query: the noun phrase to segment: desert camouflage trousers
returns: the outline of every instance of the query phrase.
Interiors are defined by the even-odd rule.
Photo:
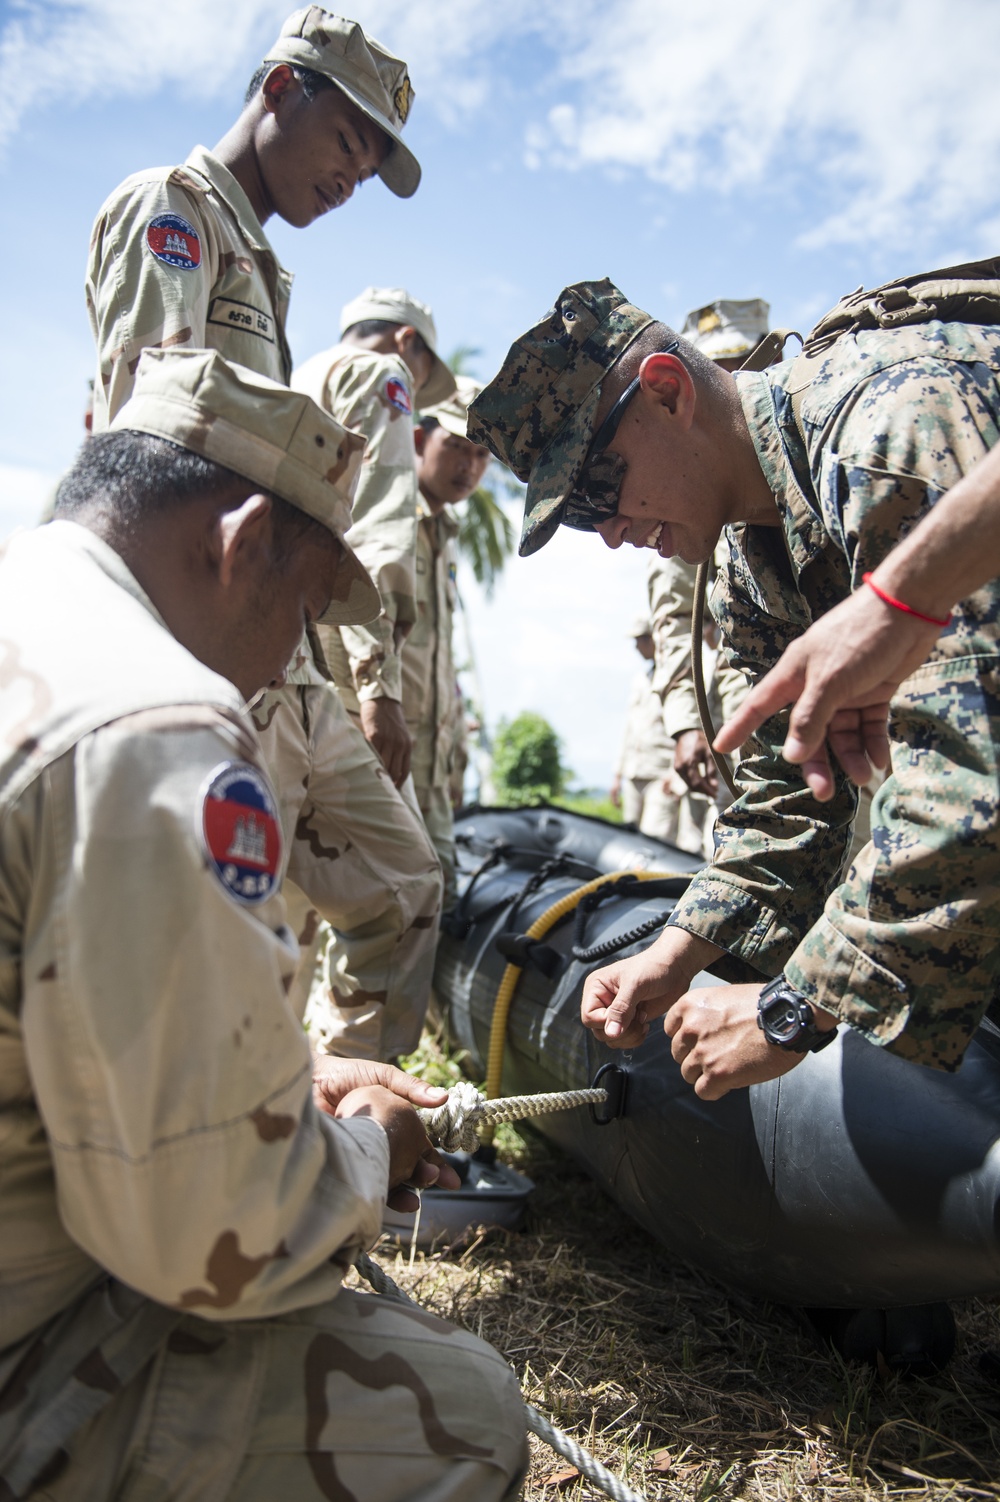
[[[303,956],[291,1001],[307,1018],[311,1038],[317,1050],[346,1057],[382,1060],[411,1052],[417,1046],[429,997],[441,906],[441,872],[410,786],[401,795],[331,686],[295,685],[268,692],[253,713],[275,785],[286,849],[285,898]],[[313,985],[317,946],[325,941],[321,981]]]
[[[0,1391],[0,1497],[43,1502],[330,1502],[490,1502],[517,1497],[526,1464],[524,1409],[512,1371],[488,1344],[424,1312],[372,1294],[344,1290],[330,1303],[263,1320],[212,1322],[169,1312],[108,1280],[23,1344],[25,1353]],[[122,1375],[146,1341],[146,1359],[137,1371]],[[117,1301],[119,1318],[108,1321],[109,1302]],[[23,1476],[43,1456],[40,1473]]]
[[[457,898],[454,817],[450,786],[432,786],[415,783],[415,795],[424,823],[441,865],[444,884],[444,909],[450,908]]]

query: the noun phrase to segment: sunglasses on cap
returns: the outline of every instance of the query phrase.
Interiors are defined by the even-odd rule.
[[[606,453],[607,448],[613,441],[626,409],[641,385],[641,376],[637,375],[629,384],[607,414],[592,439],[574,487],[566,499],[559,517],[560,523],[578,530],[593,531],[598,523],[617,515],[621,485],[627,470],[627,462],[619,455]],[[675,339],[656,353],[673,354],[679,347],[679,340]]]

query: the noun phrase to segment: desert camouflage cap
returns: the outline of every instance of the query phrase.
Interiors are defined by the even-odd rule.
[[[455,391],[448,399],[431,406],[422,406],[419,414],[420,418],[429,417],[434,419],[451,434],[461,437],[467,437],[468,410],[471,404],[483,389],[482,384],[467,376],[459,375],[455,379]]]
[[[630,627],[628,634],[629,638],[636,639],[652,634],[652,625],[651,620],[648,614],[640,614],[634,618]]]
[[[432,353],[434,361],[429,379],[418,394],[418,405],[435,404],[444,400],[455,391],[455,378],[450,369],[437,354],[437,335],[432,310],[428,305],[415,298],[406,289],[371,286],[342,307],[339,331],[343,333],[357,323],[372,319],[414,327]]]
[[[363,436],[342,427],[310,398],[223,358],[217,351],[145,348],[140,356],[132,395],[110,423],[111,430],[136,430],[164,438],[227,468],[309,514],[335,534],[343,550],[332,581],[331,603],[321,620],[331,624],[361,624],[375,619],[381,610],[380,594],[364,566],[343,538],[351,523],[351,506],[365,445]]]
[[[360,24],[313,5],[293,12],[284,23],[277,41],[265,56],[264,62],[283,62],[310,69],[332,80],[390,139],[390,149],[378,173],[393,193],[404,198],[412,196],[419,184],[422,172],[416,158],[401,141],[401,132],[409,115],[414,95],[405,63],[366,34]]]
[[[652,320],[651,315],[631,304],[609,279],[572,284],[561,292],[553,309],[512,346],[501,369],[470,407],[468,437],[485,445],[528,486],[519,554],[527,557],[546,543],[560,524],[562,509],[577,479],[591,440],[601,383],[609,369]]]
[[[732,359],[749,354],[767,333],[769,324],[769,304],[761,298],[745,300],[730,300],[720,299],[694,310],[687,315],[681,336],[709,359]]]

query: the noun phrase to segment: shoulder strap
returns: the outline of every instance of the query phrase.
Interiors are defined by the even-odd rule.
[[[798,331],[788,328],[779,328],[771,331],[762,338],[739,367],[739,371],[762,371],[780,360],[783,354],[785,344],[790,337],[797,338],[802,344],[802,336]]]
[[[886,330],[938,320],[982,324],[1000,324],[1000,256],[898,278],[868,291],[861,287],[844,297],[814,326],[803,343],[803,348],[793,365],[788,384],[795,424],[805,446],[806,438],[801,412],[806,392],[828,350],[842,335],[877,329]]]

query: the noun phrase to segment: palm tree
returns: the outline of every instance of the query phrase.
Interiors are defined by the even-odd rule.
[[[460,516],[457,545],[487,597],[490,597],[507,560],[514,552],[516,536],[515,527],[497,497],[497,489],[484,484],[473,492],[465,503]],[[481,352],[472,346],[459,346],[450,355],[448,363],[454,374],[466,374],[466,364]],[[521,494],[523,487],[504,470],[498,475],[499,485],[509,499]]]

